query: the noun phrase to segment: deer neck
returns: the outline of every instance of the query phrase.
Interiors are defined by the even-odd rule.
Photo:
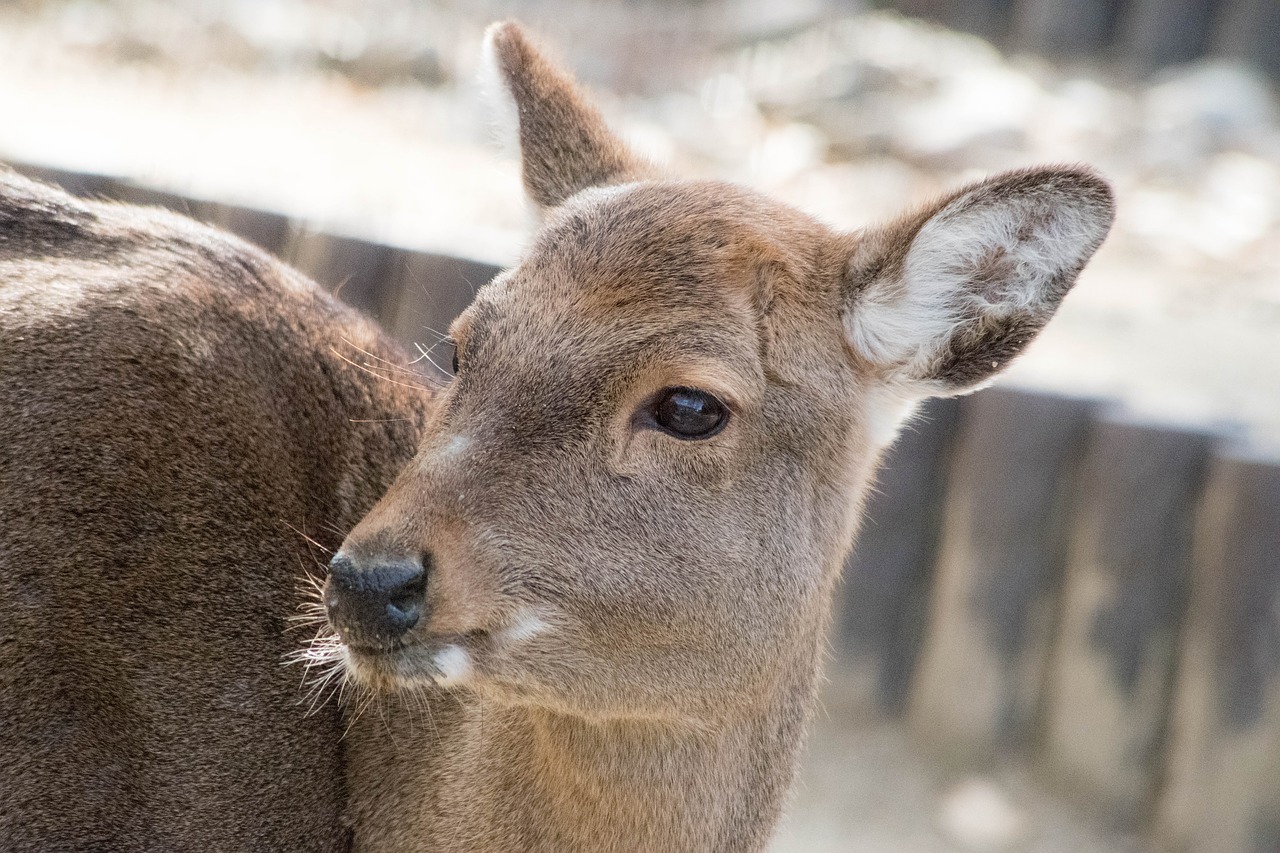
[[[491,825],[518,829],[522,850],[755,851],[766,844],[794,774],[795,756],[801,740],[804,707],[780,714],[777,708],[710,726],[629,720],[591,721],[536,709],[510,709],[478,711],[469,739],[486,754],[471,766],[484,769],[486,780],[501,779],[483,805]],[[459,778],[456,794],[479,806],[474,794],[485,785]]]
[[[750,853],[766,847],[790,789],[812,699],[818,649],[815,642],[812,666],[797,667],[767,700],[711,725],[624,719],[597,721],[536,708],[493,704],[473,695],[438,695],[427,713],[367,713],[356,722],[347,743],[356,848],[362,851],[427,850],[455,853],[500,850],[621,853],[725,851],[729,853]]]

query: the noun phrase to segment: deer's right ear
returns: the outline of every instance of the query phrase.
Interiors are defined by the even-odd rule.
[[[1010,172],[966,187],[887,226],[854,236],[844,276],[842,318],[849,346],[864,368],[909,398],[960,393],[975,388],[1004,368],[1046,324],[1086,263],[1106,237],[1115,211],[1110,185],[1087,168],[1066,167]]]
[[[599,112],[587,99],[571,77],[542,55],[517,23],[508,21],[490,25],[484,43],[486,70],[498,80],[495,88],[509,98],[511,118],[518,126],[524,186],[529,197],[542,211],[558,205],[585,188],[630,182],[649,175],[653,169],[634,155],[608,128]]]

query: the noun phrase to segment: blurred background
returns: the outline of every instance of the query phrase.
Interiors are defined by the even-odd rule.
[[[489,21],[516,16],[538,31],[594,90],[608,118],[640,152],[680,174],[735,179],[779,196],[840,227],[857,228],[994,170],[1045,162],[1090,162],[1115,182],[1120,204],[1117,226],[1053,324],[994,391],[934,405],[894,450],[843,591],[826,695],[797,799],[776,851],[1280,851],[1280,297],[1280,4],[1272,0],[773,0],[476,0],[8,0],[0,8],[0,159],[88,194],[167,205],[244,233],[376,315],[405,343],[427,349],[495,267],[517,259],[529,222],[513,154],[500,149],[477,78],[480,36]]]

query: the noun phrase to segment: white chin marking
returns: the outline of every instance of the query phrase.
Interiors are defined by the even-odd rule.
[[[450,687],[460,685],[470,678],[472,671],[472,664],[470,654],[458,645],[449,645],[437,652],[434,657],[433,662],[439,673],[434,680],[437,685],[443,687]]]

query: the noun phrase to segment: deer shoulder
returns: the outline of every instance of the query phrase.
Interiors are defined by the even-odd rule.
[[[323,561],[412,453],[430,395],[382,382],[347,362],[406,361],[371,324],[264,254],[231,237],[167,213],[76,199],[6,171],[0,175],[0,568],[0,845],[7,850],[108,849],[127,850],[346,849],[339,712],[329,706],[306,718],[295,673],[280,664],[297,637],[286,632],[305,576],[321,574]]]

